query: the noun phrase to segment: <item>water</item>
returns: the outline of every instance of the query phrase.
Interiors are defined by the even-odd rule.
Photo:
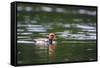
[[[81,61],[87,61],[96,60],[96,8],[92,7],[86,8],[88,7],[84,7],[64,6],[54,6],[46,5],[48,6],[43,5],[39,6],[27,4],[18,4],[17,7],[17,51],[17,63],[20,64],[30,64],[47,63],[64,62]],[[49,33],[51,33],[53,32],[57,35],[56,44],[51,45],[45,44],[37,45],[34,39],[39,38],[47,38]]]

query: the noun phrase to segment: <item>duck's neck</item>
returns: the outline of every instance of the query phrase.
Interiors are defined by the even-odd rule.
[[[52,42],[54,41],[51,39],[49,39],[49,44],[54,44]]]

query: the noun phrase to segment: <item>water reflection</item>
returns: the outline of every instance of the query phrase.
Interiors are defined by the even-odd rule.
[[[23,11],[23,7],[22,6],[18,6],[17,9],[17,11]]]
[[[80,9],[79,12],[81,14],[86,14],[95,16],[96,15],[96,11],[90,11],[82,9]]]
[[[47,12],[52,12],[52,8],[50,7],[41,7],[41,10]]]
[[[96,37],[96,27],[95,26],[91,26],[84,24],[63,24],[64,27],[68,29],[69,29],[69,30],[65,30],[61,32],[54,32],[58,35],[56,36],[62,37],[66,39],[80,39],[83,40],[81,39],[86,40],[84,39],[93,40],[94,39],[95,41]],[[27,32],[25,32],[25,29],[21,29],[17,29],[18,32],[23,32],[19,34],[22,35],[27,35],[28,36],[30,34],[34,34],[31,32],[38,32],[44,36],[47,36],[46,31],[47,33],[47,30],[53,30],[53,26],[52,29],[48,29],[51,27],[49,26],[44,27],[41,25],[32,25],[30,24],[26,25],[28,24],[24,25],[26,24],[22,25],[18,24],[18,27],[20,27],[18,28],[23,27],[27,29]],[[75,32],[77,33],[72,33],[72,29],[71,31],[70,28],[71,30],[73,26],[75,28],[73,30],[79,30],[77,31]]]
[[[32,11],[32,7],[28,6],[26,8],[25,6],[25,11],[30,12],[28,11]]]
[[[38,6],[40,7],[36,6],[38,7],[35,6],[34,8],[31,6],[18,6],[17,9],[20,13],[20,11],[24,12],[23,11],[29,12],[31,11],[38,12],[42,11],[45,12],[54,12],[59,13],[72,14],[84,14],[94,16],[96,15],[96,11],[94,10],[90,10],[78,8],[75,10],[76,9],[72,10],[74,9],[70,9],[67,7],[65,8],[61,7],[57,7],[43,6]],[[72,6],[72,8],[73,8],[73,7]],[[75,8],[75,7],[74,6],[74,8]]]
[[[49,58],[49,62],[55,62],[56,54],[56,45],[54,44],[49,44],[48,49]]]

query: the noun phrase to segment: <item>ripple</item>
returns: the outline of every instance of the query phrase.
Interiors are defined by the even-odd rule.
[[[22,29],[17,29],[18,33],[19,32],[25,31]]]
[[[94,49],[89,48],[86,50],[90,51]]]
[[[92,61],[93,60],[97,60],[92,58],[91,58],[88,60]]]
[[[28,36],[17,36],[17,38],[21,39],[19,38],[24,38],[22,39],[26,38],[27,38],[27,39],[31,37]]]
[[[67,58],[65,59],[63,60],[65,61],[69,61],[69,59]]]
[[[48,12],[52,12],[53,9],[50,7],[41,7],[41,10],[44,11]]]
[[[32,7],[28,6],[26,6],[25,8],[25,12],[26,10],[27,12],[32,11]]]
[[[32,44],[36,42],[30,41],[17,41],[17,43],[24,43],[28,44],[32,43]]]
[[[56,12],[64,12],[66,11],[62,8],[56,8],[56,10],[55,8]]]
[[[19,52],[18,50],[18,54],[21,54],[20,50]]]
[[[17,11],[23,11],[23,7],[22,6],[18,6],[17,9]]]
[[[24,33],[16,33],[19,35],[29,35],[33,33],[26,33],[22,32]]]
[[[24,62],[22,61],[18,61],[18,64],[22,64]]]
[[[79,9],[78,13],[79,12],[81,14],[85,14],[95,16],[96,15],[96,11],[91,11],[83,9]]]

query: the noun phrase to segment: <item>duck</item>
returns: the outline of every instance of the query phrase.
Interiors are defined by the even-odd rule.
[[[47,45],[52,44],[50,45],[55,44],[56,44],[56,40],[55,42],[56,38],[56,37],[55,33],[49,33],[48,38],[37,38],[32,40],[35,42],[35,45]]]

